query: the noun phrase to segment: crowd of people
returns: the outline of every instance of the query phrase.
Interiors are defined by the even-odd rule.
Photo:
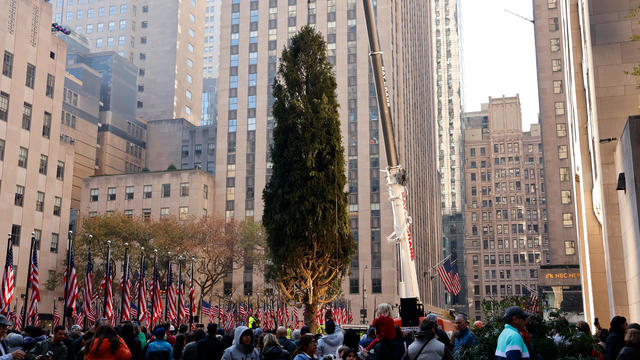
[[[421,323],[418,332],[404,334],[391,317],[391,305],[381,303],[376,310],[376,318],[365,334],[360,335],[355,329],[342,330],[332,319],[330,314],[325,322],[324,333],[313,334],[307,325],[297,329],[281,327],[274,330],[263,329],[255,322],[251,323],[251,327],[241,326],[226,332],[212,323],[205,328],[201,323],[190,330],[186,324],[177,328],[167,323],[157,325],[151,330],[137,323],[128,321],[114,327],[105,319],[99,319],[91,329],[83,329],[75,324],[68,330],[61,326],[56,326],[48,337],[40,327],[28,326],[21,332],[10,329],[11,323],[0,314],[0,360],[286,360],[370,360],[393,359],[412,360],[453,359],[455,354],[462,349],[475,346],[478,340],[469,327],[468,319],[462,314],[458,314],[455,319],[456,331],[449,335],[438,324],[438,317],[430,313]],[[625,318],[613,317],[610,331],[601,328],[597,334],[601,351],[593,356],[603,360],[640,359],[640,324],[627,325]],[[495,358],[508,360],[531,358],[537,358],[526,331],[526,321],[529,315],[520,307],[509,307],[504,314],[505,327],[500,334],[495,352]],[[578,330],[589,332],[588,324],[578,324]],[[482,323],[476,322],[474,328],[481,327]],[[564,341],[561,337],[553,341]]]

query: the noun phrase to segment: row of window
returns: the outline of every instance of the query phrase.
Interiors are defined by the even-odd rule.
[[[513,259],[513,265],[517,264],[524,265],[528,263],[531,264],[537,264],[541,262],[541,254],[538,252],[531,252],[527,253],[501,254],[483,255],[483,265],[487,266],[496,265],[511,265],[511,259]],[[472,263],[475,267],[479,265],[479,259],[480,255],[473,254],[472,257]]]
[[[21,230],[21,225],[12,224],[11,235],[12,245],[16,246],[20,246]],[[51,233],[50,244],[50,249],[49,247],[51,253],[57,253],[59,244],[59,233]],[[38,251],[41,248],[42,232],[40,229],[34,229],[33,232],[34,242],[34,246]],[[17,272],[17,267],[18,266],[14,265],[14,272]]]
[[[2,69],[2,74],[8,78],[12,78],[13,74],[14,61],[14,57],[12,53],[5,50],[4,53]],[[34,64],[26,63],[26,69],[25,86],[34,89],[36,77],[36,68]],[[46,86],[45,91],[45,95],[50,98],[53,98],[54,94],[55,82],[55,75],[47,74]],[[6,108],[8,109],[8,102],[7,100]],[[1,120],[6,120],[6,118],[3,119],[0,117]]]
[[[179,209],[179,220],[188,220],[189,216],[189,206],[180,206]],[[152,209],[148,208],[144,208],[141,212],[141,215],[144,222],[147,222],[151,220],[152,213]],[[170,207],[161,207],[160,210],[160,219],[164,219],[170,216]],[[123,212],[124,215],[130,218],[134,216],[134,209],[125,209]],[[88,213],[89,217],[94,217],[98,215],[98,212],[92,211]],[[105,212],[107,216],[115,214],[116,211],[110,210]],[[203,207],[203,217],[207,217],[207,209]]]
[[[512,242],[512,249],[518,249],[516,248],[524,249],[526,245],[526,247],[531,249],[535,248],[539,248],[541,245],[540,240],[540,236],[529,236],[527,239],[523,238],[518,239],[514,238],[510,240],[508,239],[503,239],[493,240],[483,239],[483,249],[487,250],[490,249],[496,249],[496,242],[497,244],[497,249],[509,249]],[[471,247],[474,248],[478,248],[479,244],[478,240],[472,240]],[[543,238],[543,246],[548,247],[549,243],[547,238]],[[508,225],[505,224],[504,226],[507,230],[504,234],[508,234]]]
[[[23,168],[27,168],[28,158],[28,149],[20,146],[18,153],[18,166]],[[39,174],[47,175],[48,165],[48,155],[41,154],[39,166]],[[64,180],[64,176],[65,164],[63,161],[58,161],[56,171],[56,179],[62,181]],[[4,156],[6,143],[4,139],[0,139],[0,161],[4,161]]]
[[[14,205],[20,207],[24,207],[25,187],[20,185],[16,185],[16,189],[14,197]],[[37,191],[36,197],[35,210],[39,212],[43,212],[45,200],[45,193],[43,192]],[[53,215],[57,216],[61,216],[62,198],[55,195],[54,200]]]
[[[153,195],[153,185],[143,185],[142,194],[143,199],[151,199]],[[171,196],[171,184],[162,184],[160,194],[162,198],[167,198]],[[126,200],[133,200],[135,196],[135,186],[126,186],[124,195]],[[115,201],[117,197],[117,187],[107,187],[107,201]],[[180,196],[185,197],[189,196],[190,190],[190,183],[180,183]],[[99,201],[99,188],[90,188],[90,202],[95,202]],[[208,185],[203,185],[203,198],[208,200]]]

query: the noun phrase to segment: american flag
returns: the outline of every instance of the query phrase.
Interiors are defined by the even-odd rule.
[[[450,293],[454,295],[458,295],[461,290],[461,285],[457,267],[457,266],[454,262],[453,266],[449,258],[447,258],[444,262],[437,267],[437,272],[445,286],[446,290]]]
[[[14,284],[13,261],[13,252],[12,247],[11,240],[9,240],[7,251],[3,278],[1,287],[1,292],[0,296],[3,297],[0,299],[1,313],[6,314],[10,309],[10,304],[13,299],[14,295]]]
[[[73,321],[74,325],[82,326],[84,321],[84,314],[81,312],[76,312],[73,316]]]
[[[152,293],[153,298],[153,313],[152,315],[153,319],[154,324],[161,319],[163,310],[160,288],[158,272],[157,263],[154,269],[154,271],[152,288],[153,294]]]
[[[290,319],[290,315],[289,310],[287,304],[285,304],[285,325],[288,325]]]
[[[189,307],[191,307],[189,315],[192,316],[197,312],[197,305],[195,301],[195,297],[194,282],[194,277],[193,270],[192,268],[191,275],[189,286]]]
[[[278,323],[279,325],[283,325],[284,323],[284,319],[282,310],[280,306],[278,306],[277,309]]]
[[[123,321],[127,321],[131,319],[131,304],[130,289],[131,285],[130,283],[129,264],[126,260],[125,268],[122,275],[120,284],[123,295],[122,312],[121,317]]]
[[[60,315],[55,304],[55,300],[53,306],[53,315],[52,328],[54,328],[60,325]]]
[[[144,322],[145,320],[150,321],[146,318],[148,317],[147,306],[147,299],[145,265],[143,260],[140,276],[138,283],[138,288],[139,304],[140,308],[137,315],[139,321]],[[133,317],[133,310],[132,315]]]
[[[95,318],[95,314],[92,308],[92,297],[93,266],[93,262],[91,256],[91,252],[89,249],[87,262],[86,273],[84,282],[83,305],[83,311],[84,315],[90,323],[94,323],[96,319]]]
[[[21,305],[21,308],[20,313],[15,315],[15,317],[14,326],[15,330],[20,331],[22,330],[22,315],[24,311],[24,305]],[[14,314],[15,312],[15,305],[14,307]]]
[[[353,312],[350,310],[349,309],[348,316],[348,322],[350,325],[353,321]]]
[[[27,318],[32,319],[37,318],[38,309],[37,309],[40,298],[39,284],[38,265],[37,254],[37,250],[34,246],[32,256],[31,272],[30,283],[32,288],[32,292],[30,298],[27,316]]]
[[[189,307],[188,307],[184,292],[184,283],[181,279],[179,286],[180,296],[179,295],[180,302],[179,307],[180,313],[180,317],[181,321],[187,320],[188,322],[189,311]]]
[[[168,320],[173,323],[175,322],[177,314],[176,311],[176,298],[175,300],[176,291],[175,287],[173,283],[173,276],[171,266],[169,266],[168,273],[168,280],[167,293],[168,291],[167,304],[166,304],[168,311]]]
[[[76,271],[75,267],[73,246],[69,249],[70,253],[70,261],[68,267],[70,276],[67,279],[67,272],[65,269],[65,281],[66,291],[67,297],[65,307],[75,309],[76,302],[79,294],[78,291],[78,284]]]
[[[212,313],[212,308],[211,304],[203,300],[202,301],[202,314],[208,316],[211,323]]]
[[[531,308],[531,312],[535,314],[538,313],[539,308],[538,307],[538,303],[539,299],[537,295],[534,291],[531,291],[530,298]]]
[[[107,271],[104,279],[105,285],[106,303],[104,304],[105,308],[105,317],[111,321],[109,322],[114,322],[115,319],[113,310],[113,306],[112,273],[112,265],[110,262],[107,266]]]
[[[295,325],[296,329],[298,325],[298,318],[299,320],[298,313],[298,309],[299,308],[295,307],[293,309],[293,314],[295,321]]]
[[[247,314],[247,313],[244,306],[243,306],[241,302],[239,305],[239,314],[240,318],[244,320]]]
[[[130,314],[132,319],[133,319],[137,318],[138,312],[138,308],[133,304],[131,304],[130,309]]]

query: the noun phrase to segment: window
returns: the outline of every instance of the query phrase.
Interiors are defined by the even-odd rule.
[[[120,20],[119,25],[119,29],[121,30],[125,30],[126,28],[126,20]]]
[[[34,239],[34,248],[38,250],[40,250],[40,249],[42,234],[41,230],[37,229],[34,229],[32,234]]]
[[[556,124],[556,128],[557,136],[560,137],[566,137],[567,135],[566,124]]]
[[[189,183],[181,183],[180,186],[180,196],[182,197],[189,196]]]
[[[190,90],[186,90],[186,93],[185,94],[187,99],[191,100],[192,98],[192,92]]]
[[[149,12],[149,8],[148,5],[143,5],[142,7],[142,11],[143,13],[147,13]]]
[[[118,45],[121,46],[125,45],[125,36],[122,35],[118,37]]]
[[[548,9],[553,9],[557,8],[557,0],[548,0]]]
[[[61,197],[55,196],[54,198],[53,215],[58,216],[60,216],[61,215],[62,199]]]
[[[26,130],[30,130],[31,121],[32,117],[32,105],[28,103],[25,102],[23,105],[22,127],[22,128]]]
[[[14,200],[14,205],[22,207],[24,202],[24,190],[25,190],[24,186],[18,185],[16,185],[16,190]]]
[[[560,59],[552,59],[552,71],[554,72],[558,72],[562,70],[562,63]]]
[[[43,212],[45,198],[45,194],[42,192],[38,191],[37,193],[36,206],[36,211]]]
[[[21,225],[19,225],[13,224],[12,226],[11,233],[12,245],[19,246],[20,242],[21,230]]]
[[[563,213],[563,227],[572,227],[573,225],[573,218],[572,213]]]
[[[122,4],[120,8],[120,12],[121,14],[125,14],[127,10],[127,8],[126,4]]]
[[[563,205],[566,205],[571,203],[571,191],[567,190],[562,190],[561,193],[561,201]]]
[[[45,95],[50,98],[53,98],[54,94],[55,82],[55,76],[51,75],[52,74],[47,74],[46,90]]]
[[[562,80],[554,80],[553,83],[553,93],[556,94],[562,94],[563,92],[563,85]]]
[[[203,197],[204,199],[208,199],[208,185],[204,185],[203,192]]]
[[[169,208],[165,207],[160,209],[160,219],[164,219],[168,217],[169,215]]]
[[[148,199],[152,198],[152,185],[144,185],[143,190],[143,197],[144,199]]]
[[[147,38],[146,36],[142,36],[141,38],[140,36],[140,43],[142,44],[146,44],[147,42]]]
[[[112,45],[113,47],[114,41],[113,36],[112,38],[111,36],[107,38],[107,46],[111,47]]]
[[[97,188],[93,188],[91,189],[90,190],[90,202],[97,202],[99,198],[99,191]]]
[[[103,40],[102,38],[98,38],[97,40],[96,38],[96,48],[101,48],[103,44]]]
[[[189,106],[185,106],[185,114],[188,116],[192,115],[191,114],[191,108]]]
[[[116,199],[116,188],[114,187],[109,187],[108,189],[108,193],[107,200],[110,201],[115,201]]]
[[[128,209],[124,210],[124,215],[130,218],[134,217],[133,216],[133,210],[131,209]]]
[[[128,200],[133,200],[134,198],[134,186],[127,186],[125,190],[125,199]]]
[[[9,100],[9,94],[2,92],[0,92],[0,120],[7,121],[8,116]]]
[[[179,219],[182,220],[187,220],[188,216],[188,207],[180,207],[179,210]]]
[[[559,22],[558,17],[552,17],[554,18],[549,18],[548,27],[550,32],[554,32],[558,30],[559,28]]]
[[[5,144],[5,140],[1,139],[0,140],[0,161],[3,161],[4,159]]]
[[[28,167],[27,166],[28,158],[28,149],[24,148],[25,147],[21,147],[19,148],[18,159],[18,166],[24,168]]]
[[[189,52],[193,54],[194,52],[194,46],[190,43],[188,43],[188,48]]]
[[[43,120],[42,135],[43,137],[48,138],[50,137],[51,123],[51,114],[47,112],[44,112]]]
[[[169,184],[162,184],[162,188],[161,195],[162,198],[170,197],[171,195],[171,185]]]
[[[565,241],[565,255],[574,255],[575,253],[575,241]]]
[[[48,160],[48,156],[43,154],[41,154],[39,170],[39,173],[45,175],[47,174]]]
[[[56,253],[58,252],[59,234],[55,233],[52,233],[51,235],[50,250],[51,253]]]
[[[565,113],[565,108],[564,101],[559,101],[561,102],[556,102],[554,103],[555,113],[558,116],[564,115]]]
[[[4,51],[4,56],[3,63],[2,74],[10,78],[12,77],[13,61],[13,54],[7,51]]]
[[[568,146],[566,145],[559,145],[558,148],[558,158],[561,159],[567,159],[568,155]]]
[[[64,180],[64,173],[65,163],[61,161],[58,161],[56,172],[56,179],[62,181]]]
[[[25,85],[30,88],[32,89],[34,88],[35,78],[35,66],[31,64],[28,63],[27,65],[26,80]]]
[[[563,182],[570,181],[569,172],[569,168],[567,167],[562,167],[559,169],[560,173],[560,181]]]
[[[149,222],[151,219],[151,209],[147,209],[142,209],[142,214],[143,222]]]

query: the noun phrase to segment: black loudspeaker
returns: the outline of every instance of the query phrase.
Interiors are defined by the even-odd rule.
[[[404,327],[415,327],[419,326],[420,317],[424,316],[424,312],[422,304],[418,303],[417,298],[400,298],[400,309],[401,325]]]

